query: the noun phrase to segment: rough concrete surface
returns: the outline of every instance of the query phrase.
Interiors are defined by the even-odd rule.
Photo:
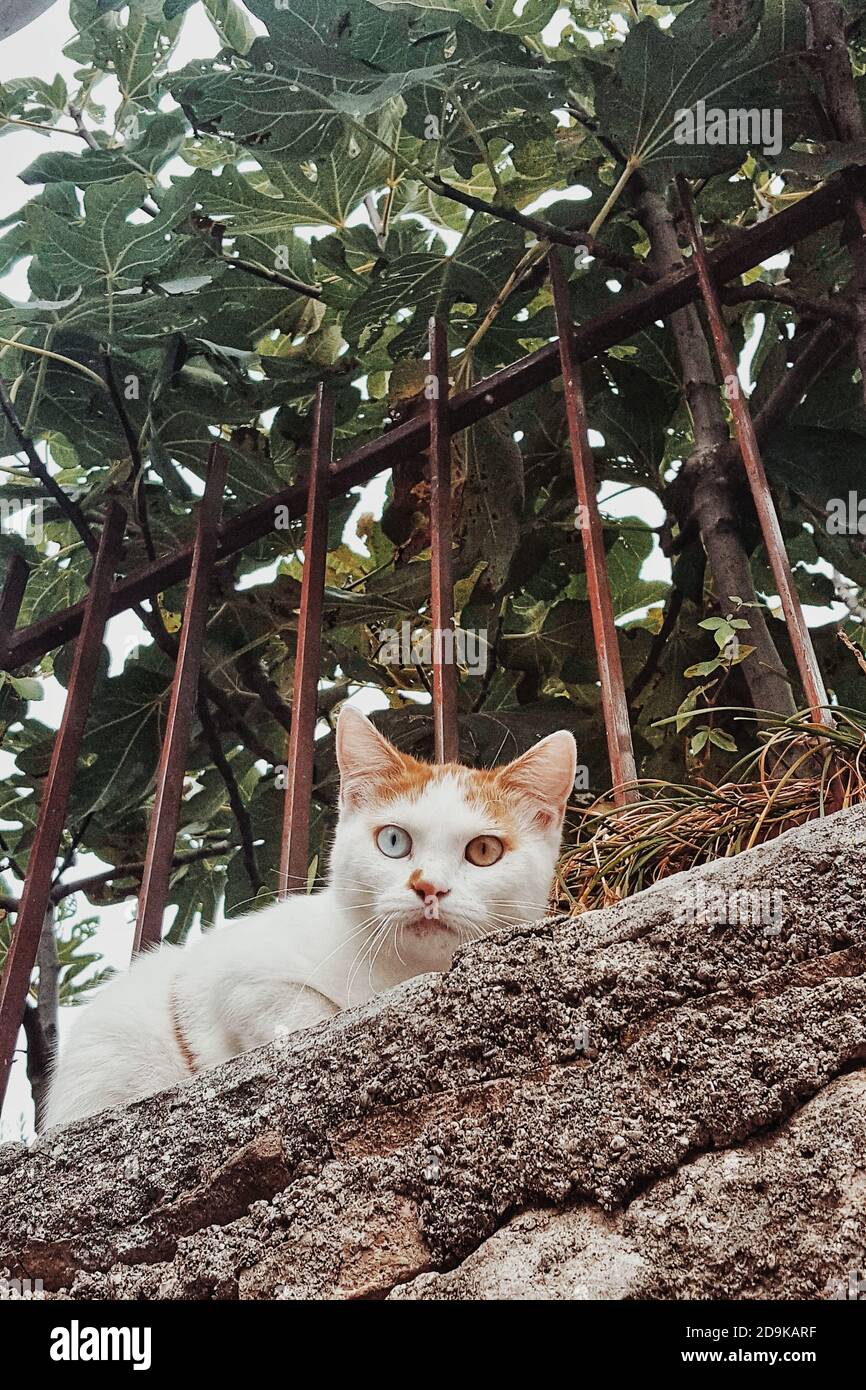
[[[460,952],[448,974],[420,977],[370,1004],[205,1073],[189,1086],[84,1120],[26,1147],[0,1147],[0,1268],[15,1278],[41,1278],[56,1297],[329,1299],[818,1298],[840,1296],[851,1270],[866,1270],[866,901],[866,807],[811,824],[745,854],[677,876],[609,910],[503,931]],[[774,891],[772,923],[756,924],[742,906]],[[726,924],[701,914],[716,893],[737,906]]]

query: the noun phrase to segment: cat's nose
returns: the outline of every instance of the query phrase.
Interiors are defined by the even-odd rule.
[[[413,879],[409,886],[414,890],[421,900],[425,902],[429,899],[441,899],[448,895],[450,889],[438,887],[430,881],[423,878]]]

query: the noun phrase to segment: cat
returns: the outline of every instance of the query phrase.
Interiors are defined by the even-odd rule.
[[[113,979],[87,1007],[61,1057],[51,1084],[45,1120],[48,1129],[183,1083],[202,1070],[333,1015],[417,974],[448,969],[456,948],[503,926],[543,917],[552,884],[566,806],[575,778],[576,747],[572,734],[563,730],[553,733],[506,766],[476,771],[457,764],[430,765],[397,750],[358,709],[344,704],[337,721],[336,752],[341,781],[339,812],[325,888],[311,895],[297,894],[234,920],[183,949],[166,946],[138,957],[128,972]]]

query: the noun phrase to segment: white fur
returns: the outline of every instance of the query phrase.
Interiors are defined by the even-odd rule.
[[[502,926],[543,916],[558,853],[562,816],[574,777],[575,748],[570,733],[553,734],[511,766],[523,774],[517,781],[539,781],[535,793],[518,792],[510,809],[520,826],[519,843],[492,866],[478,867],[465,858],[466,844],[475,837],[501,829],[466,792],[465,774],[456,773],[431,783],[418,795],[369,804],[364,793],[393,756],[393,750],[362,714],[346,706],[338,726],[338,755],[342,776],[342,803],[326,887],[314,896],[297,895],[229,923],[182,950],[165,946],[140,958],[127,973],[114,979],[85,1010],[57,1067],[47,1110],[49,1127],[188,1081],[191,1076],[174,1032],[173,1005],[197,1071],[274,1040],[275,1035],[309,1026],[416,974],[447,969],[457,946]],[[391,860],[377,847],[375,837],[382,824],[401,826],[413,838],[410,856]],[[413,870],[444,896],[438,900],[438,921],[424,920],[419,892],[407,883]],[[550,812],[550,824],[537,824],[538,808]]]

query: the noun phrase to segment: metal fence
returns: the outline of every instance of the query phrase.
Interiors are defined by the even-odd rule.
[[[427,410],[333,462],[333,400],[323,386],[316,393],[309,477],[221,523],[226,460],[218,443],[211,448],[194,543],[117,579],[127,515],[115,501],[105,514],[86,599],[26,627],[15,630],[28,576],[23,560],[11,559],[0,603],[0,669],[14,671],[69,641],[76,644],[62,721],[56,736],[0,988],[0,1102],[5,1089],[51,895],[52,882],[106,627],[108,619],[189,578],[139,894],[134,953],[159,944],[170,881],[193,713],[199,699],[200,667],[210,592],[216,566],[274,530],[277,508],[295,519],[305,516],[303,577],[288,752],[280,883],[281,897],[306,881],[327,541],[329,499],[427,451],[430,460],[432,712],[436,760],[451,761],[458,755],[456,666],[444,655],[442,635],[452,630],[451,439],[456,433],[562,375],[614,800],[621,805],[637,797],[636,768],[606,561],[580,364],[690,304],[703,302],[722,378],[736,377],[737,361],[720,308],[724,284],[847,214],[852,193],[840,178],[707,253],[687,186],[680,180],[680,196],[692,246],[691,260],[673,272],[654,278],[638,262],[622,268],[648,282],[613,308],[578,327],[572,323],[566,270],[560,249],[551,251],[548,264],[557,331],[556,340],[459,393],[449,396],[447,327],[436,319],[430,323]],[[733,424],[783,609],[808,706],[826,720],[828,700],[789,565],[746,398],[737,390],[731,402]],[[577,231],[574,246],[593,249]]]

